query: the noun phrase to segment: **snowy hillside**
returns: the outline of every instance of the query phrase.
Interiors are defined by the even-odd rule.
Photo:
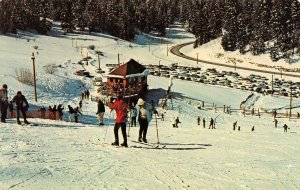
[[[83,101],[83,116],[80,115],[78,124],[67,122],[67,112],[64,116],[64,121],[55,121],[29,118],[28,121],[38,126],[18,126],[15,119],[9,119],[7,124],[0,123],[0,189],[152,189],[237,189],[300,189],[300,164],[299,135],[300,131],[298,118],[278,118],[278,128],[274,127],[272,115],[261,113],[260,118],[257,114],[244,116],[240,110],[233,110],[232,114],[223,113],[223,105],[229,106],[233,109],[238,109],[240,105],[252,92],[242,90],[174,79],[172,90],[176,96],[168,105],[168,109],[164,110],[157,105],[159,114],[165,113],[165,122],[158,118],[156,127],[155,117],[150,124],[148,134],[148,144],[137,143],[139,127],[130,128],[128,140],[129,148],[116,148],[109,144],[114,141],[113,128],[115,115],[106,107],[104,126],[97,126],[96,103],[88,100]],[[10,100],[20,89],[28,99],[31,109],[42,106],[47,106],[62,103],[64,107],[77,105],[81,91],[89,89],[93,95],[97,94],[91,78],[74,75],[74,71],[84,68],[94,76],[99,76],[95,71],[98,67],[96,50],[101,51],[101,69],[107,64],[117,63],[119,54],[121,62],[125,62],[132,58],[145,65],[152,64],[170,65],[172,62],[184,65],[196,66],[195,61],[189,61],[171,54],[167,49],[176,44],[192,41],[194,37],[179,27],[167,29],[167,38],[160,38],[149,35],[138,35],[134,42],[128,42],[103,34],[75,34],[61,35],[59,30],[53,31],[53,35],[44,36],[21,32],[19,38],[0,35],[0,84],[7,83]],[[255,92],[253,97],[245,103],[247,108],[270,110],[277,108],[289,108],[289,97],[264,96]],[[38,101],[34,102],[33,87],[19,83],[16,79],[15,68],[32,68],[31,52],[35,52],[37,75],[37,87]],[[169,83],[169,78],[148,76],[149,89],[148,100],[154,99],[157,103],[164,95]],[[183,53],[196,56],[196,51],[203,55],[212,55],[209,49],[218,49],[218,45],[215,41],[192,51],[191,46],[183,48]],[[58,71],[53,75],[45,73],[43,66],[55,63]],[[76,63],[86,56],[90,56],[94,59],[87,64],[80,65]],[[211,118],[216,119],[216,129],[207,129]],[[173,128],[172,124],[177,116],[180,120],[179,128]],[[241,131],[233,130],[232,125],[235,120]],[[207,104],[205,109],[197,109],[203,100]],[[286,123],[289,127],[288,133],[284,133],[282,126]],[[203,70],[211,66],[199,63]],[[299,99],[295,98],[292,104],[299,105]],[[197,125],[197,116],[201,117],[201,125]],[[158,130],[160,146],[156,147]],[[203,117],[207,121],[204,129],[202,121]],[[218,109],[211,109],[212,104],[217,105]],[[90,49],[91,44],[95,46],[95,50]],[[299,109],[293,109],[294,114]],[[243,74],[250,75],[249,71]],[[266,59],[262,59],[267,65]]]

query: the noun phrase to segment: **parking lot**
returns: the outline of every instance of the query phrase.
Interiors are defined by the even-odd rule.
[[[192,67],[180,66],[177,64],[172,64],[171,66],[153,65],[149,65],[145,66],[149,69],[151,75],[170,78],[171,76],[175,79],[190,81],[212,85],[216,85],[223,86],[227,88],[233,88],[248,91],[256,92],[265,95],[283,96],[287,97],[291,96],[294,98],[298,98],[300,94],[300,82],[286,81],[284,79],[274,78],[273,81],[263,76],[255,74],[252,74],[248,76],[241,76],[239,73],[230,71],[218,71],[214,68],[210,68],[203,70],[199,67]]]

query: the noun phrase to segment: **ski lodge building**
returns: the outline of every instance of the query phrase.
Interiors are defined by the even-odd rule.
[[[127,99],[131,98],[136,99],[144,94],[147,90],[148,85],[147,82],[147,77],[149,73],[149,70],[145,67],[134,60],[130,59],[129,61],[117,67],[113,70],[106,76],[107,78],[107,82],[104,89],[99,91],[100,94],[100,98],[106,102],[105,99],[107,100],[111,98],[115,98],[119,95],[123,95],[124,98]]]

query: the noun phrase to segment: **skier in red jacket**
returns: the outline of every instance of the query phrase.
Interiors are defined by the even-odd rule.
[[[123,138],[124,141],[121,145],[121,146],[128,147],[127,141],[126,128],[127,115],[129,108],[128,104],[126,102],[120,94],[115,102],[110,103],[109,108],[112,110],[116,110],[116,114],[117,116],[115,120],[114,132],[115,138],[115,142],[112,143],[112,145],[117,146],[119,146],[119,142],[118,133],[119,128],[121,127]]]

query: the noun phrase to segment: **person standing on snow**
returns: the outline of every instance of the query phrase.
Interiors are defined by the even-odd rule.
[[[137,112],[137,108],[135,106],[134,101],[132,104],[132,108],[130,109],[131,115],[131,126],[134,127],[132,126],[136,127],[136,122]]]
[[[175,127],[178,128],[178,124],[181,123],[179,119],[179,118],[178,116],[175,120]]]
[[[287,132],[288,127],[285,123],[283,127],[284,128],[284,132]]]
[[[57,110],[59,114],[59,120],[62,120],[64,107],[62,104],[59,104],[57,108]]]
[[[200,122],[201,120],[199,115],[197,119],[197,124],[200,125]]]
[[[79,114],[82,115],[84,115],[79,111],[79,107],[78,106],[74,109],[74,113],[75,123],[78,123],[78,118]]]
[[[17,95],[15,95],[12,101],[16,104],[17,114],[17,122],[20,126],[21,124],[21,123],[19,119],[20,117],[20,112],[21,110],[24,119],[24,123],[27,124],[31,124],[27,121],[26,116],[26,111],[28,110],[29,106],[29,105],[24,95],[23,96],[20,90],[19,92],[18,90]]]
[[[151,107],[152,107],[149,103],[145,102],[142,98],[139,98],[137,104],[136,109],[137,107],[137,113],[138,121],[140,126],[139,135],[138,141],[140,142],[144,141],[146,143],[148,142],[146,137],[147,135],[148,126],[150,121],[151,121],[152,117],[152,112]]]
[[[204,116],[202,122],[203,120],[203,128],[205,128],[205,121],[206,123]]]
[[[274,118],[275,128],[277,128],[278,122],[278,121],[279,120],[275,119]]]
[[[118,131],[121,126],[122,136],[123,134],[123,140],[124,140],[121,146],[128,147],[127,141],[126,128],[127,115],[129,108],[129,107],[125,100],[124,100],[122,95],[119,95],[116,101],[110,103],[109,108],[112,110],[116,110],[116,114],[117,116],[115,120],[114,132],[115,138],[115,142],[112,143],[112,145],[117,146],[119,146],[119,142]]]
[[[70,114],[69,119],[70,122],[74,122],[75,120],[75,112],[73,108],[73,106],[72,108],[69,104],[68,106],[68,110],[69,114]]]
[[[103,102],[99,99],[98,101],[97,112],[98,113],[96,113],[98,117],[99,125],[104,125],[103,120],[104,115],[105,111],[105,107]]]
[[[8,101],[8,93],[7,88],[9,87],[5,84],[3,84],[2,87],[2,89],[0,89],[0,106],[1,118],[1,122],[6,123],[6,121],[5,121],[7,117]]]
[[[79,103],[79,107],[82,112],[82,100],[80,100]]]
[[[210,121],[209,129],[214,129],[214,121],[212,117]]]

